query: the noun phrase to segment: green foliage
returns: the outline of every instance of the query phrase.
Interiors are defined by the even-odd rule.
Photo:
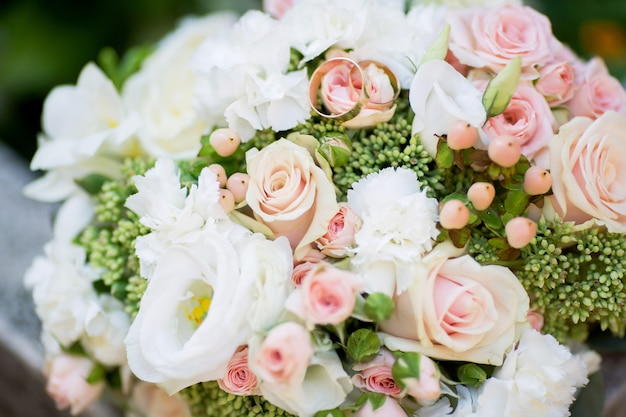
[[[361,328],[351,333],[348,338],[346,351],[348,355],[354,362],[361,363],[366,362],[374,358],[378,353],[380,349],[380,342],[377,336],[371,329]]]

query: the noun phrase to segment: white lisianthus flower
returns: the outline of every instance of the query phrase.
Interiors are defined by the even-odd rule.
[[[268,274],[276,273],[272,280],[290,282],[292,262],[287,242],[279,240],[274,242],[249,234],[234,238],[225,231],[223,222],[215,225],[207,224],[193,244],[172,246],[160,256],[146,290],[137,316],[130,328],[126,341],[129,365],[134,374],[144,381],[156,383],[171,394],[197,382],[215,380],[223,377],[230,359],[240,345],[246,344],[252,335],[249,306],[254,306],[258,299],[267,299],[267,294],[258,295],[258,291],[271,291],[271,285],[265,285],[270,277],[249,273],[256,268]],[[261,250],[255,250],[249,246],[258,244],[272,246]],[[259,279],[265,279],[265,283],[257,283]],[[232,223],[231,228],[240,227]]]
[[[180,183],[179,172],[174,162],[169,159],[158,159],[154,167],[143,175],[132,178],[139,192],[127,198],[126,206],[138,215],[142,224],[154,231],[136,239],[136,249],[140,262],[140,272],[143,277],[150,279],[154,266],[163,252],[172,244],[193,242],[199,232],[207,222],[211,223],[228,218],[219,202],[219,185],[216,174],[209,169],[204,169],[199,177],[197,186],[193,185],[188,192]]]
[[[125,311],[123,303],[108,294],[103,294],[98,297],[98,304],[100,309],[90,311],[88,316],[85,317],[85,335],[81,341],[83,346],[98,362],[108,366],[119,366],[126,363],[126,351],[124,341],[130,325],[130,317]]]
[[[196,108],[203,117],[218,124],[227,124],[231,128],[238,132],[243,141],[250,139],[256,131],[268,128],[278,131],[287,130],[308,119],[310,115],[310,108],[308,96],[308,81],[306,70],[287,72],[290,58],[289,36],[280,29],[278,21],[258,11],[250,11],[241,17],[231,31],[219,33],[206,40],[199,48],[192,59],[192,67],[197,79],[195,98]]]
[[[96,173],[113,176],[119,176],[120,159],[130,153],[129,140],[138,126],[137,120],[127,115],[120,98],[113,84],[95,64],[89,63],[82,70],[75,86],[65,85],[54,88],[47,97],[44,103],[42,122],[43,133],[39,138],[38,148],[31,163],[31,170],[48,170],[46,175],[32,183],[25,189],[26,194],[31,198],[43,201],[59,201],[66,198],[79,188],[73,181],[88,173]]]
[[[437,151],[438,135],[446,134],[453,123],[460,120],[466,122],[475,127],[481,127],[486,119],[486,112],[482,104],[482,93],[448,63],[442,60],[432,60],[421,65],[414,77],[409,92],[409,101],[415,116],[412,128],[412,135],[420,133],[420,140],[430,155],[435,155]]]
[[[409,285],[415,276],[424,268],[421,262],[423,255],[432,249],[434,241],[439,232],[436,226],[438,215],[437,201],[426,196],[425,190],[421,190],[415,173],[407,169],[386,168],[377,173],[371,174],[354,184],[352,189],[348,191],[348,205],[363,221],[361,228],[355,234],[355,255],[351,260],[352,265],[363,280],[366,292],[382,292],[390,295],[402,293]]]
[[[84,248],[75,245],[71,243],[57,239],[46,244],[44,248],[45,256],[37,257],[25,274],[25,285],[32,290],[36,312],[41,319],[44,332],[48,333],[52,336],[63,346],[68,347],[82,337],[85,331],[85,318],[99,311],[97,297],[92,285],[99,277],[99,273],[85,264],[86,256]]]
[[[475,389],[458,384],[460,385],[456,385],[456,406],[452,407],[450,400],[447,396],[443,396],[439,401],[432,405],[420,408],[416,412],[416,417],[479,417],[474,414],[476,404],[476,394]]]
[[[193,99],[195,84],[195,77],[189,65],[191,57],[201,43],[210,35],[228,30],[235,21],[235,16],[228,13],[222,13],[199,18],[185,18],[178,28],[162,40],[153,54],[145,60],[140,71],[131,76],[125,83],[122,96],[126,106],[137,114],[141,121],[141,125],[137,133],[141,145],[148,155],[157,157],[168,156],[174,158],[186,158],[195,156],[200,148],[200,137],[208,131],[214,121],[201,118],[193,107]]]
[[[538,417],[569,416],[569,407],[573,401],[576,389],[583,386],[588,382],[586,365],[579,357],[573,356],[565,346],[559,344],[553,336],[541,334],[535,330],[528,330],[523,333],[517,348],[508,355],[505,361],[484,384],[479,390],[477,414],[483,417],[509,416],[514,417],[534,416]]]

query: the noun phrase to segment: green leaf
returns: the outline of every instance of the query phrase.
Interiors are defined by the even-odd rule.
[[[411,352],[404,352],[397,358],[392,367],[392,375],[394,380],[399,387],[403,389],[406,387],[406,379],[419,379],[421,374],[420,372],[421,356],[419,353]]]
[[[380,349],[380,342],[376,334],[370,329],[361,328],[352,333],[348,338],[347,347],[347,353],[355,362],[359,363],[366,362],[374,358],[378,353]]]
[[[313,416],[316,417],[345,417],[345,413],[342,411],[338,409],[333,409],[331,410],[325,410],[319,411]]]
[[[75,183],[79,186],[90,195],[95,195],[99,193],[102,187],[105,182],[111,181],[111,178],[100,174],[90,174],[84,177],[75,179]]]
[[[376,410],[383,406],[387,398],[386,395],[379,393],[369,392],[360,396],[356,403],[357,409],[360,409],[368,401],[371,405],[373,410]]]
[[[395,306],[391,297],[383,293],[372,293],[367,298],[365,302],[364,309],[366,315],[375,322],[379,323],[389,319],[393,313]]]
[[[481,211],[477,211],[477,215],[478,215],[485,225],[487,227],[491,230],[497,230],[501,229],[503,225],[501,220],[499,216],[493,208],[489,207],[485,210]]]
[[[471,231],[469,227],[465,227],[461,229],[452,229],[448,231],[449,237],[456,248],[463,248],[471,237]]]
[[[448,43],[450,31],[450,25],[446,24],[433,43],[429,48],[424,56],[422,60],[422,64],[429,61],[436,60],[442,60],[446,57],[448,50]]]
[[[94,384],[99,382],[105,379],[106,374],[105,369],[100,365],[98,364],[94,365],[94,366],[89,374],[86,379],[86,382],[90,384]]]
[[[437,152],[435,159],[435,161],[438,167],[443,169],[447,169],[451,168],[454,160],[454,156],[453,152],[449,147],[446,142],[440,139],[438,143]]]
[[[504,202],[505,210],[510,214],[516,216],[523,214],[526,210],[529,204],[530,200],[530,196],[522,189],[514,190],[508,192]]]
[[[509,248],[509,246],[505,238],[492,238],[488,240],[488,244],[493,247],[497,249],[505,249]]]
[[[482,103],[487,113],[488,118],[501,114],[505,110],[517,88],[521,72],[521,58],[518,56],[511,61],[508,65],[489,82],[482,98]]]
[[[467,363],[459,367],[457,373],[460,383],[468,386],[477,387],[483,384],[487,378],[487,372],[478,365],[473,363]]]

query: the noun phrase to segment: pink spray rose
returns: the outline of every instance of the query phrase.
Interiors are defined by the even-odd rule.
[[[400,405],[397,400],[387,397],[383,405],[379,408],[375,410],[373,408],[369,401],[368,401],[355,413],[355,417],[407,417],[407,414]]]
[[[94,384],[87,383],[87,378],[95,365],[89,358],[66,354],[62,354],[52,359],[52,361],[47,364],[46,373],[48,379],[46,387],[47,392],[55,401],[57,408],[62,409],[70,408],[71,413],[74,415],[78,414],[85,410],[99,398],[104,388],[104,380]]]
[[[515,275],[508,268],[492,265],[482,266],[468,255],[448,259],[446,253],[454,250],[451,244],[441,243],[424,260],[430,267],[426,276],[416,276],[406,292],[394,297],[396,308],[390,320],[381,324],[380,329],[387,334],[381,335],[384,345],[392,350],[419,352],[432,358],[458,360],[497,365],[501,365],[505,353],[515,342],[521,328],[527,326],[526,317],[529,306],[528,295]]]
[[[327,233],[316,241],[318,248],[327,256],[338,258],[347,257],[349,248],[354,244],[354,236],[361,224],[360,218],[350,209],[346,203],[339,203],[339,210],[331,220],[328,226]]]
[[[320,263],[313,268],[303,279],[300,287],[290,295],[286,303],[286,308],[305,320],[308,325],[322,324],[339,324],[348,318],[353,311],[357,294],[362,288],[362,284],[353,273],[335,268],[327,264]]]
[[[295,252],[296,261],[303,258],[308,251],[311,243],[326,233],[328,224],[338,210],[334,186],[321,168],[316,165],[308,150],[285,139],[280,139],[260,150],[252,149],[246,155],[248,173],[250,177],[246,200],[256,217],[265,224],[278,236],[286,236]]]
[[[241,346],[234,354],[228,364],[225,376],[217,381],[221,389],[229,393],[236,395],[254,395],[259,394],[257,383],[257,379],[253,372],[248,368],[248,347]]]
[[[154,384],[139,382],[133,389],[131,400],[131,408],[139,413],[130,413],[129,417],[138,417],[142,416],[157,417],[192,417],[187,404],[179,395],[171,395],[171,396]]]
[[[563,220],[579,223],[594,219],[606,225],[610,232],[626,233],[626,166],[623,162],[624,146],[624,132],[626,132],[626,114],[609,111],[595,120],[584,117],[577,117],[562,126],[557,134],[550,140],[550,152],[553,196],[550,200],[552,204],[545,207],[546,216],[551,217],[550,206]]]
[[[427,405],[432,404],[441,397],[440,374],[433,360],[425,355],[420,355],[420,373],[419,378],[409,378],[402,381],[406,384],[407,390],[407,394],[416,399],[420,404]]]
[[[573,97],[575,90],[575,72],[573,67],[568,61],[564,61],[547,65],[539,69],[539,78],[535,84],[535,88],[545,97],[551,107],[557,106],[569,100]]]
[[[528,314],[527,315],[527,319],[531,327],[535,330],[539,332],[541,332],[542,326],[543,328],[544,318],[542,314],[535,310],[529,310]]]
[[[309,333],[305,328],[295,322],[287,322],[274,327],[263,341],[258,352],[252,360],[251,366],[259,378],[266,383],[283,386],[287,388],[299,385],[303,380],[313,354],[313,347]]]
[[[621,112],[625,110],[626,102],[626,93],[618,80],[610,75],[602,58],[594,58],[588,62],[586,66],[582,72],[581,79],[577,81],[578,88],[573,97],[566,105],[570,108],[574,116],[583,116],[596,118],[608,111],[612,111]]]
[[[541,159],[547,149],[548,142],[553,135],[557,125],[556,121],[548,104],[544,97],[531,84],[520,84],[507,107],[503,113],[488,120],[483,129],[491,138],[503,135],[511,135],[519,141],[523,153],[529,160]],[[542,166],[547,165],[547,161],[542,161],[538,164]]]
[[[392,375],[392,367],[395,361],[394,355],[389,351],[385,349],[381,349],[376,357],[370,361],[365,363],[354,365],[353,370],[360,372],[352,376],[352,383],[358,388],[364,391],[380,393],[393,397],[398,398],[402,396],[402,390],[395,382]]]
[[[545,64],[551,61],[553,53],[559,48],[560,44],[553,35],[548,18],[529,7],[513,4],[503,4],[497,7],[464,9],[453,11],[450,15],[449,22],[451,26],[450,39],[450,49],[460,63],[476,68],[484,68],[498,72],[516,56],[520,56],[522,60],[523,78],[536,78],[535,66]]]
[[[294,4],[297,0],[263,0],[263,10],[274,18],[279,19],[291,8],[292,8]]]

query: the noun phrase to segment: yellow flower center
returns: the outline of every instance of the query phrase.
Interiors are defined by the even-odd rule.
[[[192,303],[193,308],[184,307],[185,314],[188,320],[196,325],[200,325],[205,318],[208,313],[212,300],[210,296],[197,297],[195,296],[190,299]]]

